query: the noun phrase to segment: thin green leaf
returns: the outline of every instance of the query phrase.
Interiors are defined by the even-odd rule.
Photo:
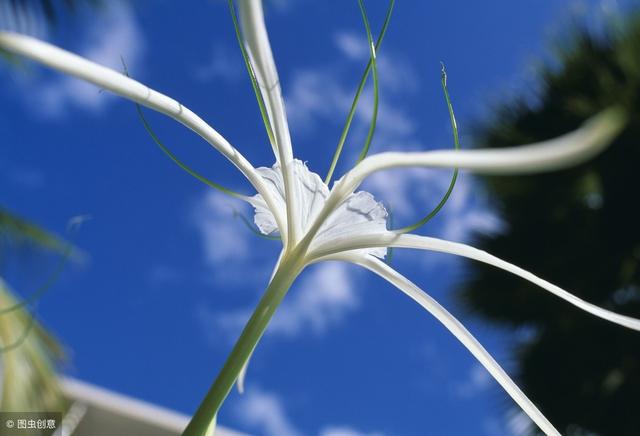
[[[325,178],[325,184],[329,184],[331,180],[344,146],[360,97],[365,85],[373,64],[372,59],[370,58],[364,71],[354,97],[353,101],[340,137],[328,172]],[[375,45],[375,52],[378,52],[387,30],[390,21],[394,6],[396,0],[390,0],[382,28]]]
[[[400,229],[397,232],[405,233],[410,232],[424,225],[439,213],[448,200],[455,186],[458,175],[458,169],[455,167],[448,189],[436,207],[423,218],[414,224]],[[454,113],[447,86],[447,76],[444,63],[441,63],[441,82],[449,113],[453,134],[455,148],[456,150],[460,149],[459,137],[457,125]]]
[[[37,226],[19,217],[4,209],[0,208],[0,230],[4,231],[11,235],[28,240],[43,248],[57,252],[65,252],[69,245],[56,236],[43,230]]]
[[[65,402],[56,377],[55,364],[64,358],[64,354],[59,346],[52,336],[47,333],[28,311],[24,310],[9,315],[0,317],[0,341],[2,345],[2,384],[0,406],[3,410],[19,410],[26,411],[49,410],[65,410]],[[0,305],[14,305],[16,300],[9,288],[0,277]]]
[[[32,314],[25,310],[25,315],[27,319],[27,324],[24,328],[22,333],[15,341],[8,344],[3,343],[0,347],[0,354],[6,353],[16,349],[22,345],[28,337],[32,330],[35,323],[35,318]]]
[[[2,316],[22,308],[33,305],[35,303],[52,287],[59,278],[66,266],[74,250],[72,243],[67,243],[60,259],[53,271],[41,286],[27,297],[16,303],[8,307],[0,308],[0,316]]]

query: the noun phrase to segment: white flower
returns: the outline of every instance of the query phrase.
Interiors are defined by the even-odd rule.
[[[640,330],[640,320],[611,312],[582,300],[570,293],[507,262],[467,245],[386,229],[386,209],[368,193],[356,190],[362,181],[377,171],[397,167],[456,168],[487,174],[525,174],[559,169],[583,162],[604,149],[623,126],[625,117],[618,109],[609,109],[588,121],[579,129],[556,139],[537,144],[503,149],[459,151],[455,150],[403,153],[381,153],[365,158],[330,188],[294,156],[279,81],[264,22],[260,0],[240,0],[240,16],[244,33],[244,44],[251,60],[268,121],[271,144],[276,162],[273,168],[256,168],[216,130],[180,103],[126,76],[44,42],[22,35],[0,32],[0,48],[33,59],[60,71],[78,77],[173,118],[198,134],[235,165],[258,192],[252,197],[234,195],[254,205],[255,222],[262,233],[281,235],[283,248],[267,290],[217,379],[185,432],[190,435],[202,434],[211,424],[221,404],[236,381],[241,382],[247,362],[276,308],[299,273],[309,264],[326,260],[340,260],[360,265],[391,283],[431,313],[462,342],[545,434],[560,434],[464,326],[424,291],[382,261],[388,247],[394,247],[445,252],[487,263],[519,276],[594,315],[635,330]],[[371,56],[375,81],[375,46],[371,43]]]
[[[323,221],[311,243],[309,249],[311,253],[322,248],[361,236],[385,233],[388,215],[382,203],[377,202],[370,193],[363,191],[348,194],[346,199]],[[297,159],[292,162],[293,168],[293,173],[296,182],[299,204],[295,212],[295,218],[300,224],[302,235],[306,234],[324,207],[330,191],[319,175],[310,171],[304,163]],[[255,208],[255,223],[262,233],[269,235],[279,230],[273,213],[266,205],[259,193],[250,200]],[[273,168],[258,168],[257,170],[269,184],[270,189],[276,199],[276,204],[286,207],[286,201],[282,173],[278,164],[274,164]],[[376,247],[372,246],[357,250],[362,255],[370,254],[379,258],[384,258],[386,251],[386,247]]]

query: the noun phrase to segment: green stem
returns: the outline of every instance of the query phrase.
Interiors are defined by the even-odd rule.
[[[285,255],[264,294],[233,348],[223,367],[188,425],[184,431],[182,436],[204,436],[212,421],[216,416],[222,404],[233,387],[244,364],[250,357],[273,315],[295,279],[304,268],[303,257],[296,252],[290,252]]]

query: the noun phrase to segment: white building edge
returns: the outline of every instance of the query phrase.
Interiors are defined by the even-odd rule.
[[[73,378],[62,378],[61,383],[65,395],[73,402],[69,411],[63,419],[63,423],[57,436],[171,436],[180,435],[188,423],[190,417],[165,408],[102,388]],[[216,430],[216,436],[246,436],[248,435],[219,426]]]

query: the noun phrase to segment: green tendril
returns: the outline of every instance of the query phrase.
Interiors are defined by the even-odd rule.
[[[448,200],[455,186],[458,175],[458,169],[455,167],[448,189],[436,207],[422,219],[416,223],[412,225],[396,230],[397,232],[402,233],[410,232],[422,226],[432,219],[441,210]],[[449,113],[451,125],[453,133],[454,142],[456,150],[460,149],[458,130],[453,108],[448,91],[447,84],[447,76],[444,63],[441,63],[441,82]]]
[[[244,44],[242,35],[236,13],[233,0],[228,0],[228,4],[234,27],[236,36],[242,55],[247,71],[251,80],[253,90],[255,94],[263,122],[270,142],[275,147],[276,143],[275,138],[266,107],[255,72],[252,66],[251,61]]]
[[[262,233],[258,228],[256,228],[244,214],[234,208],[233,209],[233,218],[239,218],[251,232],[265,239],[274,240],[281,240],[281,236],[266,234]]]
[[[348,114],[347,118],[340,137],[328,172],[325,178],[325,184],[329,184],[332,178],[341,154],[352,123],[359,100],[373,65],[372,59],[370,58],[362,75]],[[375,52],[377,53],[385,36],[392,14],[395,2],[395,0],[390,0],[383,25],[375,45]]]
[[[358,0],[359,5],[364,25],[366,30],[368,42],[370,48],[370,52],[373,81],[373,90],[374,96],[372,117],[366,139],[357,161],[358,162],[362,161],[367,155],[374,135],[377,122],[379,103],[379,84],[376,57],[376,51],[369,23],[364,5],[363,0]]]
[[[238,193],[208,179],[197,172],[184,163],[166,147],[152,129],[143,113],[141,106],[139,104],[135,104],[137,112],[147,132],[163,152],[175,163],[186,172],[201,182],[223,193],[235,198],[245,198],[242,194]]]
[[[136,110],[146,131],[162,151],[175,163],[186,172],[201,182],[223,193],[235,198],[244,199],[243,195],[227,188],[203,176],[183,162],[165,146],[153,130],[143,113],[142,108],[138,103],[135,103]],[[125,76],[130,77],[124,58],[121,57],[121,60]]]

